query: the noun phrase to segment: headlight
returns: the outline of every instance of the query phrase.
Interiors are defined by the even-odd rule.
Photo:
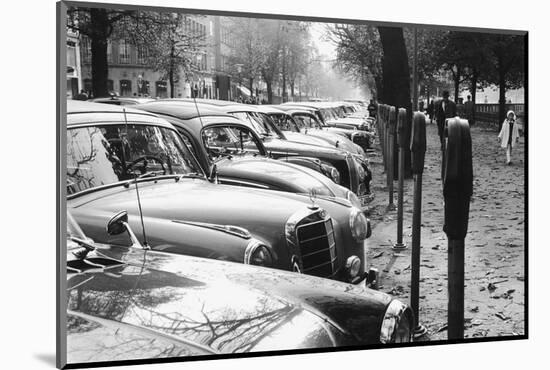
[[[358,176],[361,182],[364,181],[365,175],[365,171],[361,163],[360,163],[356,160],[355,159],[356,165],[356,167],[358,172]]]
[[[331,177],[334,183],[335,182],[336,184],[340,184],[340,176],[339,172],[336,168],[332,168],[331,171]]]
[[[345,267],[348,274],[348,277],[350,281],[356,277],[359,273],[361,264],[361,260],[356,256],[351,256],[346,260],[346,264]]]
[[[245,252],[244,259],[244,263],[254,265],[266,267],[273,267],[273,258],[267,246],[266,246],[257,240],[252,240],[247,246]]]
[[[323,173],[324,174],[337,184],[340,184],[340,174],[338,170],[334,167],[333,166],[322,163],[321,166]]]
[[[350,227],[352,235],[355,240],[359,242],[365,240],[368,236],[368,223],[367,219],[360,209],[356,208],[357,207],[352,207],[350,214]]]
[[[410,342],[412,333],[411,329],[412,325],[406,311],[408,307],[398,300],[393,300],[389,305],[384,316],[381,328],[380,337],[380,343],[397,343]]]
[[[346,197],[348,201],[350,201],[351,204],[359,209],[361,209],[362,208],[360,200],[357,196],[357,195],[352,192],[348,190],[346,193]]]

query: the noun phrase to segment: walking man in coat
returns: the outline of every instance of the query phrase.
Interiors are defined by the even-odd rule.
[[[457,110],[455,102],[449,99],[449,92],[444,90],[443,95],[443,99],[438,102],[435,106],[435,111],[434,113],[438,128],[438,132],[440,140],[442,147],[444,143],[444,134],[445,120],[448,118],[454,118],[457,114]]]

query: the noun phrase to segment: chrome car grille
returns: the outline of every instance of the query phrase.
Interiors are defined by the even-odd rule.
[[[303,273],[321,277],[331,277],[336,271],[336,262],[337,258],[336,254],[334,230],[331,219],[328,218],[298,226],[296,230],[298,246],[301,252],[303,268]]]

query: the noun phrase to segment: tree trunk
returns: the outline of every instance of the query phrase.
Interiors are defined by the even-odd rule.
[[[475,125],[476,107],[476,96],[477,88],[478,76],[478,72],[474,70],[471,79],[471,86],[472,106],[472,124]]]
[[[254,80],[251,76],[249,79],[249,88],[251,96],[251,97],[254,96],[253,83]]]
[[[266,80],[266,85],[268,98],[268,102],[269,104],[273,104],[273,98],[272,83],[270,80]]]
[[[500,130],[504,120],[506,117],[506,102],[505,98],[506,90],[506,78],[505,80],[506,75],[502,68],[499,68],[499,104],[498,127],[500,132]]]
[[[394,27],[378,27],[383,50],[382,65],[382,93],[379,97],[381,102],[395,106],[397,108],[405,108],[407,111],[407,120],[405,128],[405,142],[410,142],[411,133],[412,111],[412,107],[410,81],[410,74],[407,53],[402,28]],[[411,154],[410,150],[405,150],[405,178],[412,178],[411,163]],[[394,179],[398,179],[398,149],[396,145],[396,151],[394,154]]]
[[[171,60],[170,65],[169,75],[170,93],[170,97],[173,98],[175,97],[175,85],[174,68],[175,70],[174,62],[175,46],[174,43],[171,47],[170,60]]]
[[[109,30],[109,21],[107,11],[106,9],[92,8],[90,10],[91,28],[93,30],[89,36],[91,39],[91,59],[92,89],[93,97],[102,97],[108,95],[108,72],[107,49],[108,42],[107,37]]]
[[[461,76],[460,71],[460,67],[457,66],[457,71],[455,75],[454,76],[454,101],[457,105],[459,101],[459,96],[460,78]]]

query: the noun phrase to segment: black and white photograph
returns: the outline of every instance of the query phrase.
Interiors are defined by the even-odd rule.
[[[286,15],[167,7],[62,1],[57,3],[58,90],[57,155],[57,368],[74,368],[293,354],[388,349],[397,357],[404,347],[528,339],[527,176],[529,124],[528,113],[528,30],[469,27],[439,19],[432,24],[402,23],[379,20],[322,18],[304,14]]]

